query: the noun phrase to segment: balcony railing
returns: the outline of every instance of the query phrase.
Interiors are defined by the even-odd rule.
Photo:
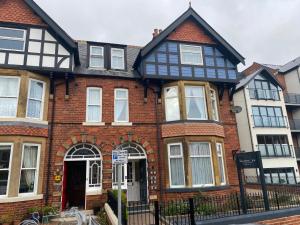
[[[300,94],[290,93],[288,93],[284,95],[284,99],[286,104],[292,104],[299,105],[300,107]]]
[[[261,152],[261,156],[264,157],[290,157],[294,156],[292,154],[291,148],[292,150],[293,146],[289,146],[288,144],[259,144],[258,146],[257,144],[257,149]]]
[[[252,115],[255,127],[274,127],[281,128],[288,127],[288,122],[287,117],[281,116],[266,116],[256,115]]]
[[[297,160],[300,160],[300,147],[295,147],[295,153]]]
[[[248,88],[249,90],[250,97],[251,99],[262,100],[272,100],[279,101],[280,99],[279,95],[279,91],[277,90],[270,90],[258,89]]]
[[[300,131],[300,119],[291,119],[290,121],[289,119],[290,128],[292,131],[296,131],[294,130]]]

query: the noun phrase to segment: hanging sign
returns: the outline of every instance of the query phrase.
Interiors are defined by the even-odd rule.
[[[113,150],[112,153],[112,164],[127,164],[128,161],[127,150]]]
[[[247,168],[259,168],[260,163],[258,162],[261,160],[260,156],[260,152],[256,151],[257,152],[248,152],[238,153],[236,154],[237,166],[244,169]]]

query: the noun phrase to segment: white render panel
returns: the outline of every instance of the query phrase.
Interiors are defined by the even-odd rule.
[[[35,53],[40,53],[41,51],[41,42],[37,42],[29,41],[28,52]]]
[[[63,46],[59,44],[58,49],[58,54],[61,55],[68,55],[69,57],[70,54]]]
[[[44,43],[44,53],[47,54],[55,54],[55,49],[56,45],[53,43]]]
[[[63,69],[69,68],[70,59],[68,58],[67,58],[64,60],[63,61],[60,66],[60,68],[65,68]]]
[[[50,35],[48,31],[45,31],[45,40],[48,41],[55,41],[56,43],[56,39],[54,39],[54,38],[51,34]]]
[[[27,65],[30,66],[39,66],[40,58],[40,56],[38,55],[28,55],[27,58]]]
[[[31,27],[30,32],[29,38],[32,39],[38,40],[42,40],[42,29],[38,29],[32,28]]]
[[[5,59],[6,53],[0,52],[0,64],[4,64],[5,63]]]
[[[15,65],[24,65],[24,54],[9,53],[8,64]]]
[[[300,76],[299,78],[300,72],[295,69],[291,71],[284,75],[285,80],[286,84],[287,92],[289,93],[293,93],[300,94]],[[298,76],[298,72],[299,72],[299,74]]]
[[[262,159],[263,167],[266,168],[272,168],[289,167],[293,167],[293,168],[298,170],[297,168],[297,164],[295,158],[286,158],[283,157],[279,158],[264,158]],[[298,176],[297,174],[296,172],[296,176]]]
[[[55,57],[53,56],[54,57],[50,56],[43,56],[42,62],[42,66],[45,67],[54,67],[55,65]]]

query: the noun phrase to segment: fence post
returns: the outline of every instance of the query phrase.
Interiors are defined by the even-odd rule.
[[[196,225],[195,221],[194,208],[194,203],[193,198],[189,198],[189,202],[190,214],[191,225]]]
[[[278,210],[280,210],[279,200],[278,197],[277,191],[275,188],[275,194],[276,202]]]
[[[159,225],[159,205],[158,201],[155,201],[154,203],[154,207],[155,211],[154,209],[155,217],[155,225]]]
[[[235,192],[236,201],[238,209],[239,216],[240,214],[241,216],[241,212],[239,198],[237,192]]]

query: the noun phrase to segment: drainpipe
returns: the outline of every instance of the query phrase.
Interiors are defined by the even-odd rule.
[[[50,92],[52,92],[53,99],[52,100],[51,117],[50,126],[48,131],[49,137],[49,145],[48,158],[47,173],[46,192],[46,205],[48,205],[49,197],[49,190],[51,174],[51,162],[52,158],[53,140],[53,132],[55,113],[55,107],[56,103],[55,98],[55,96],[56,98],[55,81],[52,73],[50,76],[51,81],[50,90],[51,88]]]

